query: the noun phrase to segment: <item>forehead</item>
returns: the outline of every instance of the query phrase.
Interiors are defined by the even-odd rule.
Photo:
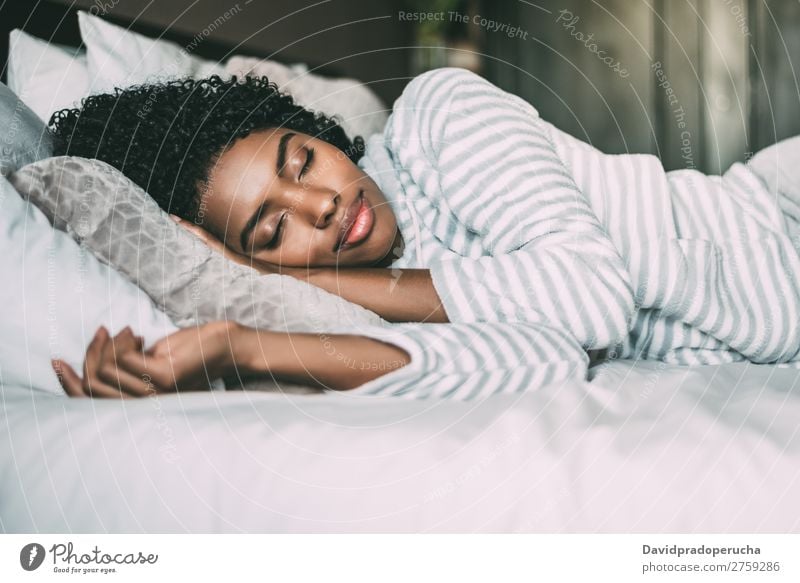
[[[237,140],[223,151],[212,164],[208,176],[220,179],[234,173],[246,170],[250,166],[257,164],[265,157],[274,157],[280,138],[290,130],[278,129],[268,129],[255,132]]]
[[[277,148],[280,137],[289,131],[284,129],[269,129],[252,133],[238,140],[228,148],[213,162],[208,174],[208,183],[201,193],[201,197],[206,205],[212,206],[222,204],[228,205],[251,200],[264,190],[275,177],[275,161]]]

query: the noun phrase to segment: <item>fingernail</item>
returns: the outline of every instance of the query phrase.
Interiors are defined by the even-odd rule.
[[[177,216],[175,215],[170,213],[169,216],[175,223],[179,222],[182,220]]]

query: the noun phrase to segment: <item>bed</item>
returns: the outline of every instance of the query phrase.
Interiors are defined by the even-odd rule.
[[[593,367],[593,382],[553,387],[515,397],[496,398],[479,403],[414,401],[240,392],[233,394],[189,393],[135,401],[78,401],[32,392],[26,387],[3,387],[0,426],[2,432],[0,524],[5,532],[233,532],[265,533],[334,532],[721,533],[793,533],[800,527],[798,493],[800,489],[800,394],[796,373],[761,365],[735,364],[688,369],[647,362],[618,361]]]
[[[98,322],[107,322],[112,330],[134,320],[152,341],[175,329],[175,322],[154,307],[146,294],[51,226],[47,217],[7,189],[0,198],[4,219],[18,212],[19,220],[0,224],[5,248],[0,268],[9,280],[0,294],[0,319],[4,326],[0,346],[0,530],[10,533],[267,532],[621,532],[656,533],[679,532],[800,532],[800,393],[797,370],[744,363],[690,368],[643,361],[607,360],[594,363],[587,382],[572,381],[473,403],[361,397],[332,392],[308,394],[280,390],[195,392],[124,401],[67,399],[61,392],[45,358],[56,350],[78,360]],[[59,57],[78,71],[86,55],[67,46]],[[40,118],[59,104],[51,92],[49,102],[30,103]],[[380,126],[381,107],[373,101],[369,115],[352,117]],[[298,65],[281,64],[289,82],[308,70]],[[7,275],[24,262],[26,269],[17,279]],[[110,81],[95,73],[86,83]],[[60,285],[63,293],[55,296],[50,281]]]

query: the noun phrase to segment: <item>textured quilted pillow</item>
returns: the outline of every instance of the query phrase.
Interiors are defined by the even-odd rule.
[[[52,155],[51,137],[44,124],[28,106],[24,103],[4,84],[0,82],[0,128],[2,128],[2,137],[0,137],[0,175],[5,176],[24,165]]]
[[[321,289],[289,276],[263,274],[225,258],[173,221],[146,192],[113,167],[99,160],[63,156],[49,158],[26,165],[8,178],[17,190],[42,210],[55,227],[66,232],[103,262],[110,265],[133,281],[181,328],[211,321],[230,319],[255,328],[282,331],[322,333],[342,323],[365,324],[388,324],[375,313]],[[272,379],[247,380],[246,388],[295,390],[299,388],[282,382],[279,388]]]

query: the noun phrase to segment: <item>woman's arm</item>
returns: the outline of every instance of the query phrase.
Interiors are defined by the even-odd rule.
[[[421,192],[443,219],[456,222],[463,230],[479,234],[484,254],[429,263],[430,276],[451,322],[502,321],[540,323],[566,330],[586,348],[605,348],[627,336],[634,313],[634,292],[626,259],[612,241],[587,198],[576,183],[571,173],[586,171],[565,166],[547,128],[531,105],[465,69],[443,68],[421,74],[411,81],[395,104],[387,136],[394,160],[405,168]]]
[[[284,333],[255,329],[232,322],[218,321],[204,325],[182,329],[160,340],[145,351],[142,338],[134,335],[129,326],[112,338],[104,327],[99,327],[87,349],[81,378],[65,361],[53,360],[52,365],[65,392],[72,397],[88,397],[132,398],[167,392],[207,390],[213,380],[235,375],[273,376],[279,380],[303,383],[336,390],[352,389],[405,366],[410,362],[409,354],[398,346],[367,337],[345,334]]]
[[[362,396],[388,396],[412,399],[444,398],[458,400],[474,400],[498,393],[521,393],[570,379],[585,380],[590,359],[577,341],[562,329],[523,323],[493,323],[447,324],[413,323],[386,325],[340,325],[328,333],[280,333],[258,330],[224,321],[179,330],[143,350],[142,341],[128,327],[112,339],[102,327],[87,348],[82,379],[63,361],[52,362],[64,390],[72,397],[130,398],[175,391],[207,390],[212,380],[233,376],[270,375],[280,380],[297,381],[336,390],[346,390]]]
[[[450,321],[432,282],[429,269],[353,268],[323,267],[310,268],[284,267],[264,263],[234,252],[202,228],[171,214],[172,219],[198,237],[208,246],[234,262],[250,267],[263,274],[284,274],[300,279],[369,309],[391,322],[419,322],[446,323]]]
[[[398,346],[363,336],[346,334],[289,333],[260,330],[244,326],[234,325],[231,329],[231,361],[228,370],[256,376],[273,376],[280,380],[301,383],[334,390],[347,390],[360,386],[385,374],[405,366],[410,362],[409,354]]]
[[[244,368],[258,375],[278,369],[282,379],[300,380],[332,388],[345,389],[360,396],[387,396],[411,399],[477,400],[498,393],[510,394],[537,390],[548,385],[562,383],[570,379],[581,381],[586,379],[590,357],[572,336],[562,329],[539,324],[476,322],[467,324],[407,323],[387,325],[339,325],[329,333],[288,335],[250,331],[238,337],[247,347],[233,350],[249,363]]]
[[[295,277],[301,277],[309,283],[373,311],[390,322],[415,322],[448,323],[449,321],[443,305],[435,289],[428,269],[351,268],[316,268],[307,270],[306,274],[297,273]]]

